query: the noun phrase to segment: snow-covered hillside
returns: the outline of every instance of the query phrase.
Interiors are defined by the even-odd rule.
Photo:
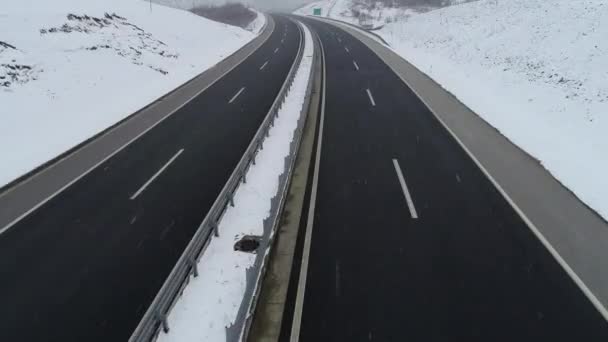
[[[367,0],[335,0],[335,4],[330,14],[332,18],[337,19],[358,25],[373,28],[381,27],[384,24],[403,19],[413,14],[430,10],[431,8],[427,6],[423,7],[410,8],[404,7],[390,7],[380,2],[375,2]]]
[[[512,141],[539,160],[558,179],[587,204],[598,211],[604,218],[608,218],[608,128],[608,5],[604,0],[517,0],[503,1],[483,0],[409,17],[407,21],[387,25],[379,32],[399,53],[441,84]]]
[[[211,21],[184,11],[157,5],[150,6],[147,2],[139,0],[52,0],[0,0],[0,144],[0,187],[110,126],[212,66],[254,38],[255,34],[242,29]],[[258,29],[262,25],[257,21],[254,28]]]
[[[507,1],[482,0],[411,15],[386,25],[377,32],[402,56],[434,79],[516,144],[536,158],[558,179],[588,205],[608,219],[608,61],[608,3],[603,0],[511,0]],[[336,16],[339,3],[332,12],[332,17]],[[344,3],[352,0],[336,0]]]
[[[333,6],[337,3],[335,2],[341,0],[322,0],[320,1],[315,1],[303,6],[295,11],[294,10],[294,14],[305,15],[312,15],[315,8],[321,9],[321,15],[327,17],[332,17],[331,15]]]
[[[293,13],[303,15],[313,15],[313,8],[321,9],[321,16],[327,17],[370,28],[377,28],[389,23],[405,19],[409,16],[437,9],[438,8],[430,5],[394,6],[393,1],[357,0],[323,0],[310,3],[298,9]],[[454,5],[478,0],[444,0],[444,6]]]

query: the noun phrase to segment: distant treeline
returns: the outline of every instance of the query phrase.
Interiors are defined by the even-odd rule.
[[[232,25],[242,27],[247,27],[252,21],[256,19],[257,14],[241,3],[229,3],[221,6],[198,6],[191,9],[191,12],[215,21],[221,22]]]

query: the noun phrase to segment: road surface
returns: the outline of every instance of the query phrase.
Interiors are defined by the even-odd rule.
[[[0,324],[4,341],[126,341],[156,294],[242,156],[278,93],[296,56],[299,44],[299,33],[296,25],[282,17],[274,17],[276,26],[272,36],[246,60],[189,103],[63,191],[0,234]]]
[[[283,321],[282,340],[321,341],[608,341],[608,324],[490,181],[412,91],[366,46],[338,28],[312,20],[306,20],[319,34],[326,53],[326,104],[319,123],[322,134],[317,141],[317,174],[310,183],[307,195],[311,216],[303,215],[300,230],[310,233],[310,250],[305,242],[298,241],[305,250],[295,264],[295,273],[307,268],[307,272],[292,280],[288,297],[291,301]]]

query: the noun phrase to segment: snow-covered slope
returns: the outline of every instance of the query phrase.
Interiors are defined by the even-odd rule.
[[[377,32],[401,55],[446,88],[508,138],[536,158],[559,180],[583,201],[608,220],[608,81],[608,3],[603,0],[511,0],[507,1],[481,0],[422,13],[414,13],[387,24]],[[340,6],[353,0],[339,0],[330,16],[337,17]]]
[[[184,11],[153,4],[151,11],[148,2],[137,0],[52,0],[0,0],[0,150],[0,186],[5,184],[110,126],[215,64],[252,39],[255,35],[248,31],[211,21]]]
[[[503,1],[483,0],[412,16],[409,20],[387,25],[379,32],[399,53],[441,84],[512,141],[538,159],[551,173],[580,198],[604,217],[608,218],[608,96],[608,3],[602,0],[517,0]]]
[[[331,16],[333,6],[335,5],[337,1],[344,1],[342,0],[322,0],[320,1],[316,1],[309,4],[303,6],[295,11],[294,10],[294,14],[305,15],[313,15],[313,8],[317,8],[321,9],[321,16]]]
[[[343,21],[361,26],[376,28],[388,23],[404,19],[412,15],[432,10],[436,7],[425,6],[397,7],[389,6],[383,2],[370,0],[321,0],[306,5],[293,12],[300,15],[313,15],[313,8],[321,8],[321,16]],[[473,1],[471,0],[452,0],[452,5],[460,2]]]
[[[332,18],[337,19],[357,25],[376,28],[393,21],[403,19],[413,14],[430,9],[427,7],[419,7],[415,9],[404,7],[389,7],[380,2],[376,2],[365,0],[335,0],[336,2],[330,14]]]

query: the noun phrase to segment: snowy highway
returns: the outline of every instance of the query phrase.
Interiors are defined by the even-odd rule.
[[[185,102],[175,102],[176,95],[159,101],[173,107],[144,119],[149,127],[142,131],[133,130],[127,142],[109,155],[104,155],[84,147],[43,171],[0,197],[0,294],[0,326],[6,341],[126,341],[141,318],[242,156],[277,95],[293,62],[299,46],[299,31],[294,23],[282,17],[275,16],[272,34],[261,34],[262,44],[225,73]],[[95,166],[58,185],[67,173],[77,169],[70,160],[85,153]],[[114,143],[113,135],[103,134],[90,144]],[[36,197],[53,187],[58,188],[43,198]],[[70,165],[66,172],[62,172],[62,164]]]
[[[281,331],[281,340],[302,341],[602,341],[608,340],[608,324],[602,315],[601,304],[581,286],[562,259],[550,250],[491,179],[407,84],[367,46],[340,28],[308,18],[306,22],[318,33],[324,47],[326,68],[325,105],[320,116],[314,170],[307,189],[307,200],[300,224],[299,249],[291,271],[300,274],[291,280]]]
[[[608,341],[608,285],[606,249],[608,224],[533,158],[455,96],[370,31],[338,20],[271,14],[254,21],[263,30],[237,37],[243,45],[234,54],[217,44],[198,42],[197,48],[215,50],[219,63],[203,72],[176,58],[177,69],[192,67],[197,76],[136,112],[127,111],[78,142],[45,164],[37,162],[0,190],[0,325],[3,341],[148,341],[232,340],[264,341]],[[315,10],[345,14],[344,2],[333,0],[305,6],[300,15]],[[16,132],[34,149],[49,139]],[[45,134],[62,138],[63,119],[50,125]],[[6,149],[26,161],[30,150],[4,144]],[[99,98],[109,102],[134,94],[112,95],[99,91]],[[128,19],[106,13],[106,17],[130,27]],[[69,14],[68,21],[96,20]],[[0,41],[10,54],[22,53]],[[47,115],[61,111],[49,107]]]

